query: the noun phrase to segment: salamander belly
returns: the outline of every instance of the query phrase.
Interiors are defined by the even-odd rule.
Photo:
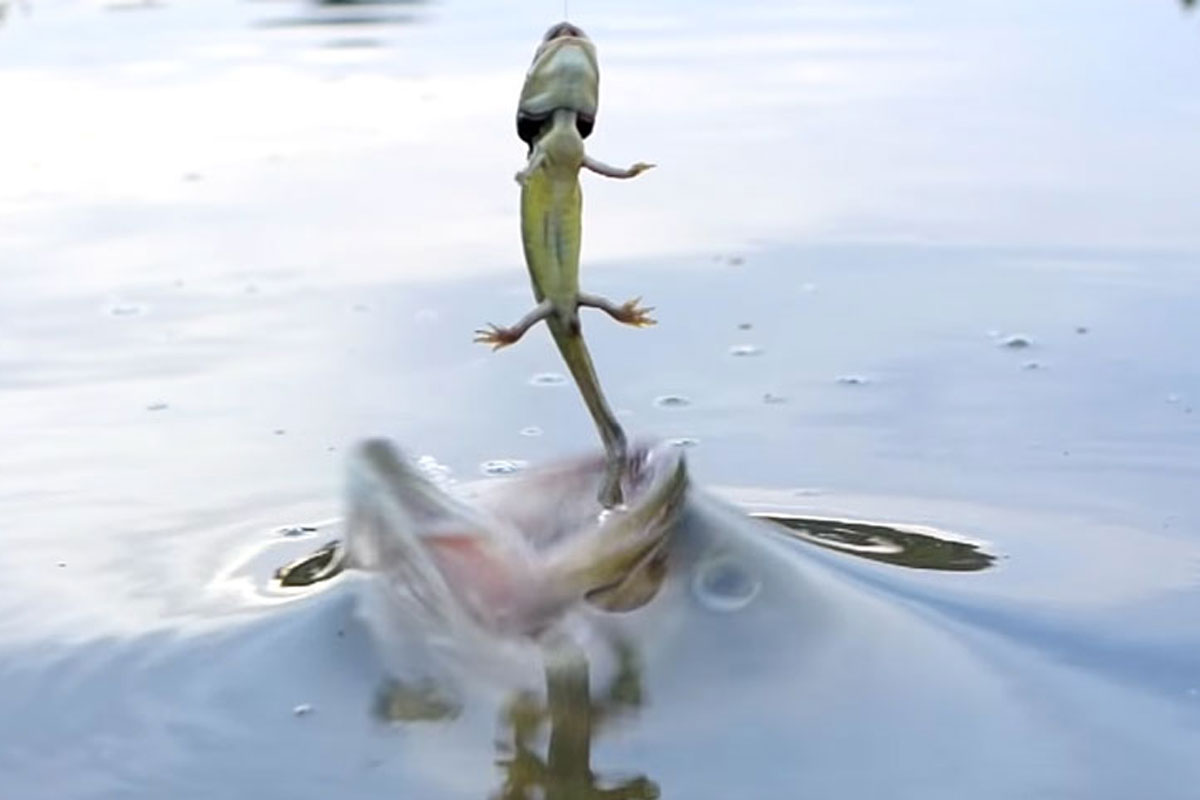
[[[578,289],[581,228],[581,195],[577,180],[555,181],[542,169],[529,178],[522,191],[522,234],[525,257],[536,297],[550,297],[554,301],[573,301]]]

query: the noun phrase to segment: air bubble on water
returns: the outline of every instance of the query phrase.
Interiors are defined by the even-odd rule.
[[[302,537],[308,534],[317,532],[318,528],[314,526],[304,525],[293,525],[279,528],[277,532],[280,536],[290,538],[297,538]]]
[[[654,406],[661,408],[682,408],[690,405],[691,401],[686,397],[679,395],[664,395],[654,399]]]
[[[742,322],[737,325],[739,330],[749,330],[753,327],[752,323],[748,322]]]
[[[1043,368],[1043,366],[1040,362],[1036,361],[1027,361],[1022,365],[1023,369],[1028,370],[1038,370]]]
[[[126,303],[120,303],[110,306],[108,312],[111,316],[120,317],[140,316],[145,313],[146,307],[140,304]]]
[[[520,435],[527,437],[539,437],[543,435],[543,430],[539,427],[534,425],[532,426],[528,426],[520,430]]]
[[[768,392],[763,395],[762,399],[765,404],[783,404],[787,402],[787,397]]]
[[[293,707],[292,712],[295,717],[302,717],[311,714],[314,710],[312,705],[304,703],[305,704],[299,704]]]
[[[685,448],[689,448],[697,446],[700,443],[698,438],[684,436],[686,437],[676,437],[667,440],[667,444],[674,447]]]
[[[480,466],[480,472],[486,476],[498,476],[514,474],[526,468],[528,465],[527,461],[512,459],[496,459],[483,462]]]
[[[1000,346],[1009,349],[1025,349],[1032,346],[1032,339],[1024,335],[1011,335],[1004,338],[1000,341]]]
[[[168,403],[159,401],[151,403],[146,406],[146,411],[161,411],[169,408]]]
[[[844,375],[836,378],[836,382],[841,385],[858,386],[868,384],[869,380],[867,377],[859,375]]]
[[[747,606],[757,595],[761,588],[761,582],[746,564],[730,555],[720,555],[700,563],[697,567],[692,580],[693,592],[702,605],[713,611],[730,612],[739,610]]]
[[[756,356],[762,353],[762,348],[752,344],[742,344],[733,346],[729,349],[729,353],[733,356],[738,357]]]
[[[1083,335],[1089,333],[1089,328],[1086,326],[1077,326],[1075,329],[1075,333],[1079,335]]]
[[[536,374],[530,378],[529,383],[534,386],[560,386],[566,383],[566,377],[558,373],[547,372]]]

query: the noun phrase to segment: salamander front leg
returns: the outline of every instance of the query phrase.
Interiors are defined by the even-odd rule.
[[[529,177],[542,165],[546,157],[545,151],[539,145],[535,145],[530,152],[526,166],[515,174],[514,178],[518,184],[524,186]]]
[[[501,327],[488,322],[488,328],[475,330],[474,342],[492,345],[494,351],[518,341],[536,323],[545,319],[553,312],[553,304],[548,300],[543,300],[530,312],[521,318],[517,323],[510,327]]]
[[[627,168],[614,167],[585,155],[583,163],[584,167],[598,174],[613,178],[625,179],[634,177],[654,167],[654,164],[638,162]]]

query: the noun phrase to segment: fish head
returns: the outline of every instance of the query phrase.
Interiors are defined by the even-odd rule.
[[[517,126],[519,138],[532,146],[556,110],[574,111],[576,128],[583,139],[589,136],[593,129],[598,105],[599,68],[594,45],[584,31],[571,23],[559,22],[547,31],[537,49],[523,85],[517,111]]]

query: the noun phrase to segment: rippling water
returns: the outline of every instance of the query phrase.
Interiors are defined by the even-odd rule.
[[[614,645],[570,653],[509,683],[487,677],[449,682],[413,643],[397,676],[358,619],[357,576],[283,587],[273,574],[338,537],[343,453],[363,435],[389,435],[460,491],[497,465],[535,464],[594,446],[591,426],[544,335],[495,355],[470,343],[480,324],[517,318],[530,302],[516,232],[514,101],[534,42],[562,8],[540,3],[30,3],[9,6],[0,35],[5,154],[0,164],[0,705],[4,797],[519,797],[539,784],[546,797],[590,797],[595,784],[636,797],[1193,797],[1200,778],[1200,579],[1198,278],[1200,17],[1167,0],[667,3],[571,3],[572,17],[596,39],[603,71],[602,112],[589,149],[607,161],[655,160],[660,168],[632,183],[588,181],[584,281],[589,290],[656,305],[659,327],[635,332],[586,316],[589,343],[613,405],[631,431],[685,442],[696,483],[663,592],[644,610],[609,618]]]

